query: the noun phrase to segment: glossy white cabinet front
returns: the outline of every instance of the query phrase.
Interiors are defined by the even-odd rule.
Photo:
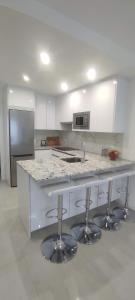
[[[55,129],[55,99],[52,97],[51,97],[44,95],[38,95],[40,94],[36,95],[36,100],[35,117],[35,129],[38,130],[50,130]]]
[[[85,94],[80,90],[67,94],[68,95],[58,97],[56,101],[56,129],[62,129],[62,122],[73,122],[73,113],[76,112],[90,111],[90,132],[125,132],[126,128],[126,121],[128,117],[127,113],[128,109],[128,82],[123,79],[119,79],[116,85],[113,80],[110,80],[98,83],[87,88]]]

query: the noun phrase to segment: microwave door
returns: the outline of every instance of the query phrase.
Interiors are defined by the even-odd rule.
[[[76,117],[76,125],[79,126],[83,126],[83,117]]]

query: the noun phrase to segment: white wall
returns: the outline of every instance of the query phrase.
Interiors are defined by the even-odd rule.
[[[3,139],[4,139],[3,124],[3,99],[2,95],[3,97],[2,93],[3,89],[2,84],[0,84],[0,161],[1,175],[2,179],[5,179],[5,164],[2,162],[4,162],[3,158],[4,154]]]
[[[7,120],[7,101],[6,92],[6,88],[4,85],[0,85],[0,139],[1,163],[1,178],[2,180],[6,180],[7,176],[7,171],[9,174],[9,169],[7,170],[8,163],[7,154],[8,156],[7,138],[8,121]]]
[[[135,161],[135,80],[132,80],[130,83],[130,89],[129,106],[129,117],[127,125],[127,130],[124,136],[123,145],[123,157],[125,157],[127,159]]]

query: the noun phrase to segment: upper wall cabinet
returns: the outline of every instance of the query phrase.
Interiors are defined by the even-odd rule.
[[[7,94],[8,104],[8,108],[23,110],[35,110],[35,97],[34,92],[27,90],[19,88],[14,88],[10,87],[12,88],[8,88]]]
[[[55,99],[47,96],[41,95],[37,95],[36,97],[36,101],[35,118],[35,129],[40,130],[55,129]]]
[[[117,132],[125,132],[126,128],[126,122],[128,115],[127,111],[128,105],[128,84],[125,80],[119,79],[117,83],[111,80],[109,81],[103,82],[97,85],[93,86],[89,91],[86,97],[85,106],[86,110],[90,110],[90,131],[95,132]]]
[[[128,116],[127,112],[128,104],[128,85],[127,81],[123,79],[118,79],[117,83],[112,80],[110,80],[96,84],[86,89],[86,93],[84,94],[80,91],[73,92],[65,96],[61,97],[56,100],[57,105],[56,106],[56,125],[57,129],[62,129],[62,123],[71,122],[73,121],[73,113],[76,112],[90,111],[90,132],[125,132],[126,128],[126,121]]]

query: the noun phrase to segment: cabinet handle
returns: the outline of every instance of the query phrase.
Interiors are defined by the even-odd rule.
[[[85,200],[82,199],[81,200],[77,200],[75,203],[75,207],[80,208],[86,208],[86,202],[84,205],[80,205],[78,204]],[[91,201],[90,199],[90,206],[93,202],[92,199]]]
[[[120,194],[121,192],[121,188],[117,188],[116,191],[116,192]]]
[[[103,192],[99,192],[98,194],[98,198],[100,198],[101,200],[102,196],[105,196],[103,195],[108,194],[106,193],[102,191]]]
[[[47,218],[56,218],[59,216],[57,215],[51,215],[51,213],[55,211],[58,212],[58,209],[56,208],[52,209],[51,209],[48,211],[47,212],[45,215]],[[67,213],[67,209],[63,208],[62,211],[62,216],[66,214]]]

